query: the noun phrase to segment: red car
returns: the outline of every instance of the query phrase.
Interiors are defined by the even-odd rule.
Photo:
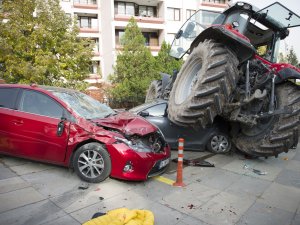
[[[0,153],[15,156],[72,167],[80,178],[89,182],[101,182],[109,176],[121,179],[132,180],[144,180],[164,172],[170,160],[170,149],[159,129],[141,117],[132,114],[128,112],[117,113],[107,106],[80,92],[67,89],[47,86],[0,84]]]

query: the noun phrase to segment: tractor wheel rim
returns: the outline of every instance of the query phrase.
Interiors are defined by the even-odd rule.
[[[156,91],[154,87],[152,87],[149,91],[149,95],[146,97],[148,97],[147,101],[150,102],[156,98]]]
[[[100,153],[94,150],[87,150],[83,152],[82,152],[79,157],[78,160],[78,167],[80,171],[85,177],[90,178],[94,178],[99,177],[102,173],[104,169],[104,162],[103,158]]]
[[[201,72],[202,64],[201,60],[198,58],[191,63],[193,65],[189,66],[192,68],[188,71],[188,74],[182,79],[180,79],[181,84],[180,84],[177,92],[175,96],[175,102],[176,104],[180,104],[184,102],[191,94],[197,82],[199,77],[199,73]]]

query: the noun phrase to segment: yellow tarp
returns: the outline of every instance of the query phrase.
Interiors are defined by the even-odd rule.
[[[107,212],[107,214],[93,219],[84,223],[83,225],[154,225],[154,216],[152,212],[147,210],[130,210],[126,208],[121,208],[113,210]]]

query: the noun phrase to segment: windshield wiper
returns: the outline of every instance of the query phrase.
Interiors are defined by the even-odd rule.
[[[114,115],[117,115],[117,113],[113,112],[114,113],[110,113],[103,118],[107,118]]]

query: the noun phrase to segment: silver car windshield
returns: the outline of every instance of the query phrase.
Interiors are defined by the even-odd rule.
[[[189,49],[191,44],[200,33],[212,24],[213,24],[213,21],[221,14],[217,12],[210,12],[203,10],[199,10],[188,19],[183,25],[177,33],[172,43],[171,49],[169,55],[175,58],[182,58]]]
[[[68,92],[62,92],[52,91],[53,94],[64,102],[71,108],[75,111],[75,113],[82,117],[86,119],[91,119],[104,118],[117,113],[116,112],[106,105],[105,105],[85,94],[78,92],[66,93]]]

